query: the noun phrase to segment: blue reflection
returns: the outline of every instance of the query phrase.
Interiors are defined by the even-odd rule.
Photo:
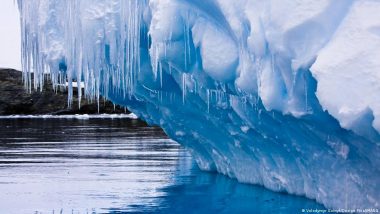
[[[158,127],[149,127],[136,120],[110,120],[96,119],[92,120],[36,119],[0,120],[0,157],[0,212],[9,214],[32,213],[92,214],[101,213],[210,213],[299,213],[305,208],[324,208],[314,201],[286,194],[273,192],[259,186],[241,184],[220,174],[200,171],[189,153],[181,146],[167,138]]]
[[[201,171],[188,154],[181,151],[177,169],[171,181],[168,181],[169,185],[159,190],[164,195],[158,198],[157,204],[143,205],[134,205],[124,209],[129,211],[122,211],[123,209],[110,209],[109,213],[203,213],[207,214],[212,213],[261,213],[265,214],[270,213],[302,213],[302,209],[325,209],[323,206],[312,200],[303,197],[270,191],[260,186],[240,183],[223,175],[215,173]]]

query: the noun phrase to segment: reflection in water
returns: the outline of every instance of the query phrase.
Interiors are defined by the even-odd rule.
[[[313,201],[298,197],[272,192],[257,186],[240,184],[234,180],[213,173],[201,172],[194,164],[189,154],[175,142],[168,139],[160,129],[148,126],[138,120],[122,119],[93,119],[89,120],[61,119],[2,119],[0,123],[0,213],[138,213],[143,212],[152,213],[298,213],[303,208],[323,208]]]

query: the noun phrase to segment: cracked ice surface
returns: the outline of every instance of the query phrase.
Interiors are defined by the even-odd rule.
[[[275,191],[283,191],[312,198],[330,208],[380,208],[380,190],[380,134],[380,2],[369,0],[268,0],[89,0],[44,0],[26,1],[18,0],[21,13],[23,64],[25,84],[29,89],[42,87],[46,72],[56,85],[68,83],[71,99],[73,81],[84,81],[84,91],[78,94],[97,101],[100,94],[116,103],[126,106],[141,118],[152,124],[159,124],[168,135],[191,150],[201,168],[205,170],[214,170],[244,182],[263,185]],[[35,77],[32,84],[30,76],[33,71]]]

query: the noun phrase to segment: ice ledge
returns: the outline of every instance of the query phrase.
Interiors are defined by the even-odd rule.
[[[84,96],[89,99],[99,99],[100,94],[114,102],[125,106],[147,122],[160,125],[171,137],[191,150],[201,168],[220,172],[243,182],[259,184],[275,191],[283,191],[315,199],[329,208],[379,208],[380,194],[380,156],[378,114],[379,109],[379,51],[378,46],[379,2],[367,0],[358,1],[350,0],[296,1],[292,0],[248,1],[217,0],[203,1],[120,0],[72,1],[19,1],[23,36],[23,66],[26,87],[40,88],[44,81],[44,73],[48,72],[55,85],[68,82],[70,99],[73,95],[71,90],[74,81],[84,82],[84,91],[80,90],[79,96]],[[30,71],[35,71],[34,84],[30,78]]]

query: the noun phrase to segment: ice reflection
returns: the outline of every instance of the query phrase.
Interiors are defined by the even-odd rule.
[[[298,197],[272,192],[257,186],[240,184],[223,176],[199,171],[188,153],[176,143],[167,138],[159,128],[148,127],[141,121],[125,119],[94,119],[86,120],[64,119],[0,119],[0,201],[1,213],[126,213],[215,213],[268,213],[273,211],[277,213],[296,213],[303,208],[321,207],[313,201]]]
[[[133,211],[133,204],[152,204],[163,194],[159,189],[165,186],[171,178],[179,157],[178,153],[182,150],[178,144],[168,139],[158,128],[148,127],[138,121],[127,119],[93,119],[84,121],[61,119],[22,119],[18,120],[0,120],[1,127],[0,148],[0,205],[2,213],[34,213],[35,211],[43,213],[90,213],[94,212],[98,213],[107,212],[108,207],[119,206],[131,207],[126,210]]]

